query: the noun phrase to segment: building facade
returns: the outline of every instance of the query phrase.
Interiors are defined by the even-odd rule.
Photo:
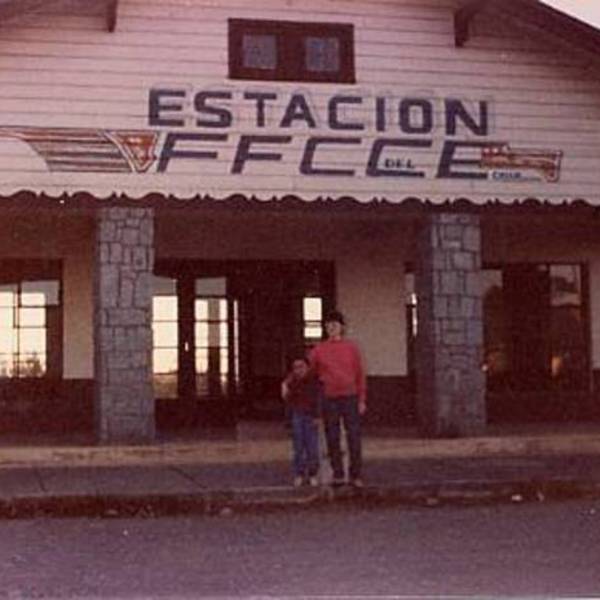
[[[278,384],[289,358],[320,339],[322,314],[335,305],[347,315],[350,335],[359,342],[367,359],[370,422],[418,425],[425,436],[477,435],[497,422],[596,420],[599,416],[598,375],[600,367],[600,243],[598,233],[600,193],[600,32],[534,1],[390,0],[271,0],[260,2],[193,0],[89,0],[45,2],[4,0],[0,5],[0,421],[1,430],[94,430],[102,442],[153,439],[159,429],[218,424],[279,414]]]

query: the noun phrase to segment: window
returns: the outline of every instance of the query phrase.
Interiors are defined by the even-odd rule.
[[[62,366],[61,331],[60,265],[35,264],[23,262],[22,264],[0,264],[1,279],[0,284],[0,378],[39,378],[49,376],[61,376]]]
[[[153,283],[152,327],[153,331],[153,381],[155,397],[162,398],[177,398],[178,392],[178,320],[178,301],[176,289],[176,281],[170,278],[154,276]]]
[[[206,277],[195,280],[194,323],[196,389],[198,396],[220,396],[236,392],[239,381],[239,316],[238,301],[227,296],[226,277]]]
[[[320,341],[323,336],[322,322],[323,314],[323,300],[319,297],[303,297],[303,318],[304,344],[306,348],[310,348]]]
[[[239,19],[229,19],[229,76],[233,79],[355,83],[353,25],[330,23],[310,23],[279,21],[262,21]]]
[[[582,282],[585,272],[580,265],[570,264],[550,265],[549,269],[550,283],[550,324],[551,376],[558,387],[566,389],[573,389],[585,387],[587,379],[586,374],[588,367],[588,354],[586,337],[587,323]]]
[[[481,270],[484,328],[484,369],[486,373],[488,390],[499,391],[510,388],[514,391],[565,390],[582,390],[588,385],[589,352],[586,334],[588,330],[586,307],[587,272],[584,266],[576,264],[531,264],[506,265]],[[414,349],[417,325],[413,273],[407,273],[405,277],[407,322],[407,343],[409,372],[413,372],[416,366]]]

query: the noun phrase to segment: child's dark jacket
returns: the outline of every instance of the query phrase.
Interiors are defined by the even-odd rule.
[[[288,391],[287,395],[285,399],[290,408],[303,412],[312,416],[317,417],[319,412],[320,385],[316,375],[310,373],[300,379],[292,375],[288,376],[285,381]]]

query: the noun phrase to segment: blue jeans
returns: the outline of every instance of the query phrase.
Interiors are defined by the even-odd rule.
[[[318,429],[315,417],[312,416],[302,411],[291,408],[291,415],[292,434],[293,450],[293,470],[295,476],[307,476],[312,477],[317,475],[319,466]]]
[[[346,438],[349,455],[349,476],[351,480],[361,477],[362,463],[362,451],[360,415],[358,409],[358,399],[355,395],[331,398],[324,397],[322,403],[322,410],[328,451],[334,479],[344,479],[344,472],[341,448],[341,423],[343,423],[346,433]]]

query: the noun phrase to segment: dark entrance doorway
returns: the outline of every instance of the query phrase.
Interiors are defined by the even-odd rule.
[[[279,393],[280,381],[290,356],[304,351],[321,337],[321,315],[333,305],[333,267],[330,263],[290,261],[196,261],[164,260],[157,262],[155,270],[153,311],[153,354],[157,426],[162,429],[233,425],[241,418],[263,419],[281,417],[282,409]]]
[[[505,265],[483,270],[485,360],[489,417],[491,422],[564,421],[582,421],[598,417],[590,392],[590,366],[587,333],[589,326],[587,302],[588,290],[586,265],[530,263]]]

